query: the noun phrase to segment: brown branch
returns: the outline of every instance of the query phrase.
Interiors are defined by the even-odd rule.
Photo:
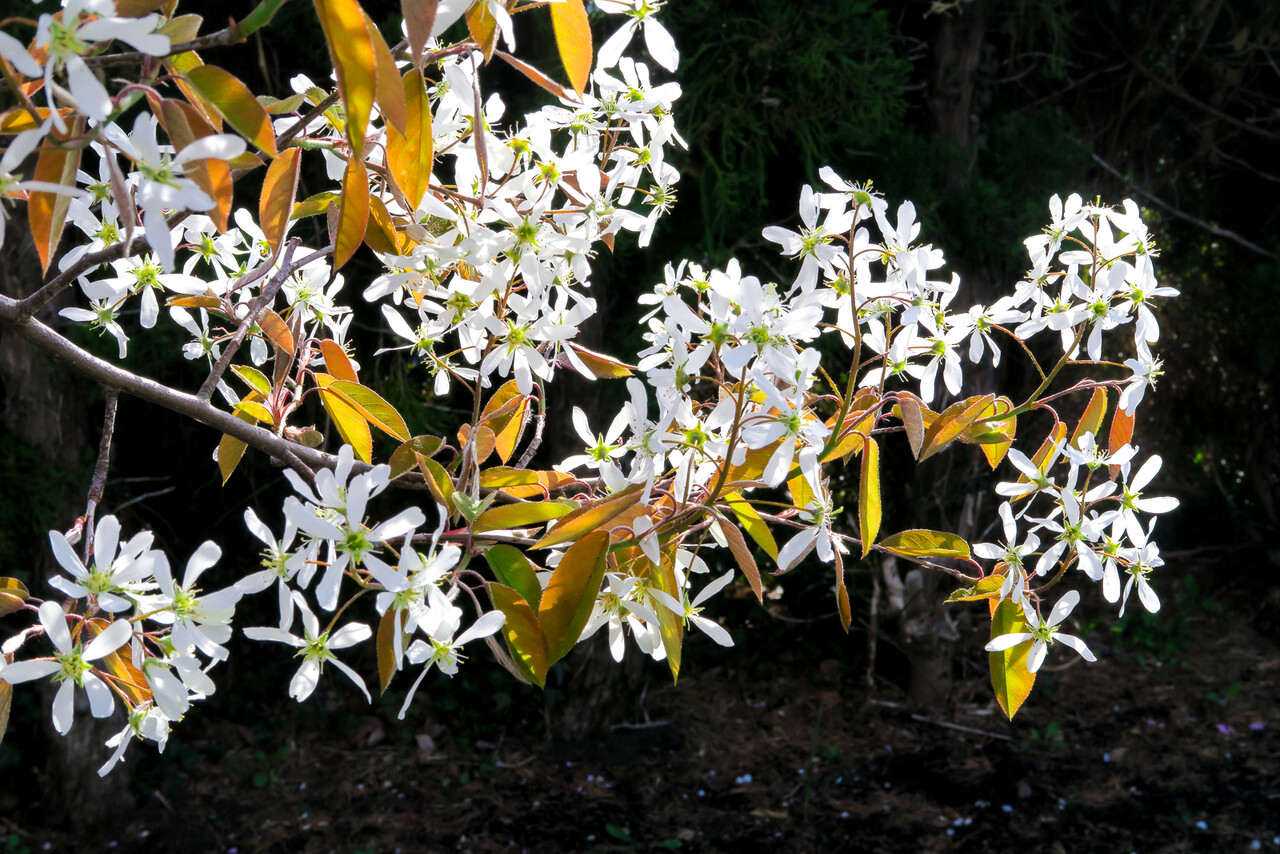
[[[1188,222],[1211,234],[1233,242],[1262,256],[1272,260],[1279,260],[1280,256],[1252,242],[1233,231],[1214,226],[1175,207],[1144,189],[1094,153],[1091,158],[1106,171],[1146,198],[1157,207],[1178,218]]]
[[[1146,77],[1176,97],[1229,124],[1269,140],[1280,141],[1280,133],[1273,132],[1256,126],[1222,111],[1197,99],[1174,84],[1170,83],[1146,68],[1135,59],[1131,59],[1132,64]]]
[[[213,47],[219,47],[242,43],[247,39],[241,32],[239,24],[233,24],[219,31],[171,46],[167,56],[172,56],[186,52]],[[139,52],[125,52],[91,57],[86,57],[83,62],[90,67],[100,67],[143,62],[149,59],[160,59],[165,58]]]
[[[119,394],[117,389],[108,388],[106,392],[106,407],[97,459],[87,499],[87,506],[84,518],[84,564],[88,566],[91,558],[94,541],[94,530],[96,510],[102,499],[108,472],[110,452],[118,407]]]

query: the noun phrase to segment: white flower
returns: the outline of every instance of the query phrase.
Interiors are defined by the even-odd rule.
[[[733,640],[728,631],[714,621],[701,615],[702,604],[725,587],[734,578],[734,573],[731,569],[726,574],[706,585],[696,598],[688,600],[688,589],[683,590],[681,599],[677,600],[669,594],[654,588],[649,588],[649,595],[674,613],[682,618],[686,625],[691,623],[718,644],[726,647],[733,646]]]
[[[333,656],[332,650],[350,647],[371,637],[372,632],[368,625],[350,622],[331,635],[329,631],[321,631],[318,620],[300,593],[295,592],[293,596],[303,622],[303,635],[299,637],[279,628],[263,627],[247,627],[243,634],[254,640],[279,642],[298,648],[304,661],[290,683],[289,696],[302,703],[314,691],[326,663],[331,663],[354,682],[371,703],[371,698],[362,678],[351,668]]]
[[[57,531],[49,531],[49,537],[55,558],[73,579],[55,576],[49,584],[72,598],[89,598],[91,603],[105,611],[119,612],[133,608],[131,597],[135,598],[153,585],[145,583],[151,575],[151,561],[144,554],[154,539],[150,532],[139,533],[121,548],[118,556],[120,525],[115,516],[105,515],[98,520],[93,543],[94,561],[86,568],[63,534]]]
[[[75,686],[83,687],[88,697],[92,716],[100,718],[109,716],[115,708],[111,688],[93,672],[92,662],[111,654],[130,639],[133,629],[127,620],[117,620],[86,644],[73,641],[60,605],[55,602],[45,602],[38,610],[39,620],[55,649],[54,657],[17,662],[7,665],[3,671],[4,682],[15,684],[51,676],[62,683],[55,696],[52,709],[54,728],[64,736],[73,724]]]
[[[459,648],[471,641],[489,636],[498,631],[505,624],[505,615],[500,611],[491,611],[484,614],[464,632],[455,638],[455,634],[460,627],[461,610],[453,606],[438,587],[431,587],[428,592],[431,603],[429,619],[423,626],[430,641],[417,640],[410,646],[406,656],[412,664],[426,664],[411,688],[398,715],[399,719],[403,719],[415,692],[433,665],[443,673],[452,676],[457,673],[459,663],[463,658]]]
[[[206,655],[217,660],[225,660],[228,654],[222,645],[230,638],[232,631],[230,624],[236,605],[242,594],[235,586],[203,595],[196,585],[201,575],[221,557],[221,548],[211,541],[205,541],[188,560],[181,585],[175,582],[166,557],[160,553],[154,564],[155,575],[160,587],[160,592],[149,618],[158,623],[173,625],[171,637],[176,650],[187,652],[196,647]]]
[[[605,13],[629,15],[629,19],[602,45],[597,53],[597,69],[608,69],[617,63],[630,43],[637,28],[642,27],[646,46],[651,56],[668,71],[675,71],[679,63],[679,53],[670,34],[657,20],[653,13],[663,5],[655,0],[596,0],[597,7]]]
[[[1027,670],[1032,673],[1037,672],[1044,660],[1049,645],[1060,642],[1076,651],[1087,661],[1097,661],[1083,640],[1071,635],[1061,633],[1057,627],[1068,616],[1080,599],[1080,594],[1073,590],[1064,595],[1053,608],[1048,619],[1042,622],[1037,611],[1027,602],[1022,603],[1028,631],[1005,634],[991,640],[985,648],[989,653],[1006,650],[1026,641],[1035,641],[1027,656]]]

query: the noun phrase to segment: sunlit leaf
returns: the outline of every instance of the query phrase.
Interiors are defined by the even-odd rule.
[[[534,544],[531,548],[545,548],[572,541],[607,524],[624,511],[637,504],[642,485],[635,484],[620,492],[597,502],[582,507],[563,518],[550,533]]]
[[[334,270],[339,269],[348,261],[363,241],[369,220],[370,197],[367,171],[363,162],[357,157],[352,157],[348,162],[343,176],[341,197],[339,202],[337,227],[334,236]]]
[[[1033,645],[1033,640],[1027,640],[1007,650],[988,653],[992,683],[997,701],[1007,717],[1011,719],[1029,695],[1035,682],[1036,674],[1027,671],[1027,657]],[[1027,632],[1029,628],[1024,618],[1021,608],[1009,600],[1003,600],[997,607],[992,619],[991,639],[1007,634]]]
[[[608,532],[596,531],[583,536],[567,549],[542,593],[538,613],[538,620],[542,630],[548,666],[563,658],[577,642],[594,607],[605,569],[609,543]]]
[[[465,15],[466,22],[473,39],[484,55],[486,63],[491,57],[496,44],[497,22],[490,11],[486,2],[476,2],[468,10]]]
[[[504,51],[498,50],[495,54],[525,76],[525,77],[557,98],[574,99],[574,92],[554,80],[532,65]]]
[[[508,545],[496,545],[485,549],[484,556],[498,581],[518,592],[533,609],[538,608],[541,600],[542,589],[533,566],[519,549]]]
[[[286,0],[262,0],[239,24],[241,35],[246,36],[250,35],[268,24]]]
[[[340,193],[326,191],[313,195],[294,205],[290,214],[290,219],[294,220],[327,213],[328,209],[340,199]]]
[[[426,480],[428,487],[437,503],[443,505],[451,515],[456,509],[453,499],[455,490],[452,480],[441,464],[430,458],[421,454],[415,454],[416,461]]]
[[[288,148],[271,163],[265,175],[259,205],[259,223],[273,253],[278,252],[284,237],[293,208],[299,180],[300,148]]]
[[[899,393],[899,409],[907,437],[913,456],[918,458],[922,450],[925,432],[920,400],[910,393]]]
[[[578,357],[595,376],[600,379],[613,378],[622,378],[632,376],[633,367],[609,356],[595,352],[570,342],[570,346]]]
[[[927,429],[919,459],[923,461],[940,451],[953,441],[981,416],[995,398],[991,393],[978,397],[972,397],[958,402],[947,408]]]
[[[0,579],[0,618],[15,612],[23,607],[30,593],[22,582],[14,578],[5,577]]]
[[[415,207],[421,203],[428,189],[433,160],[433,137],[430,105],[422,72],[415,68],[405,74],[401,83],[406,109],[406,117],[403,134],[393,127],[387,128],[386,143],[388,167],[395,182],[409,203]]]
[[[498,486],[494,487],[504,494],[519,498],[528,498],[545,495],[570,483],[574,482],[579,479],[573,474],[554,471],[544,471],[520,470],[536,475],[535,481],[524,485]],[[481,473],[482,486],[485,482],[485,473]],[[502,471],[502,468],[488,470],[491,471]]]
[[[397,670],[395,653],[396,617],[398,609],[390,606],[381,617],[378,628],[375,643],[381,692],[385,693]],[[401,622],[406,618],[402,614]]]
[[[1003,575],[997,574],[992,574],[984,577],[976,584],[970,587],[962,588],[953,591],[947,599],[947,603],[982,600],[991,598],[999,595],[1005,579]]]
[[[738,519],[740,525],[764,552],[776,561],[778,552],[778,546],[767,523],[763,520],[753,506],[737,493],[730,493],[723,498]]]
[[[275,420],[270,411],[262,403],[252,400],[246,399],[234,405],[233,409],[237,412],[246,414],[261,422],[274,426]]]
[[[369,226],[364,237],[365,242],[374,252],[390,255],[402,255],[401,235],[397,231],[385,203],[377,194],[369,194],[370,210]]]
[[[528,503],[500,505],[492,507],[481,514],[474,524],[474,530],[478,533],[495,530],[504,530],[537,526],[554,519],[562,518],[574,510],[574,506],[553,502]]]
[[[592,65],[593,55],[592,37],[587,14],[582,0],[564,0],[550,4],[553,26],[558,50],[571,85],[580,97],[587,84]]]
[[[1075,447],[1079,447],[1079,441],[1087,433],[1092,434],[1096,439],[1100,439],[1100,433],[1108,406],[1108,397],[1106,388],[1101,386],[1094,389],[1092,396],[1071,436],[1070,444]]]
[[[1041,472],[1045,471],[1047,462],[1055,446],[1060,444],[1066,439],[1066,425],[1058,421],[1053,431],[1045,440],[1032,458],[1032,462]],[[1024,474],[1020,474],[1018,482],[1029,482],[1029,478]]]
[[[331,382],[322,384],[326,391],[339,394],[359,413],[362,418],[382,431],[403,442],[409,441],[411,435],[402,417],[394,407],[370,389],[356,382],[335,379]],[[316,374],[317,382],[321,383],[322,374]]]
[[[42,273],[47,272],[61,238],[71,197],[64,194],[37,191],[29,194],[27,209],[28,219],[31,233],[41,264]],[[65,149],[56,148],[47,142],[39,151],[32,180],[67,186],[76,186],[75,175],[79,165],[83,148],[79,146],[71,146]],[[68,134],[76,134],[83,120],[79,119],[68,127]],[[51,132],[50,141],[57,137]]]
[[[188,162],[184,168],[185,173],[216,202],[216,212],[212,216],[220,231],[225,231],[232,206],[233,183],[228,162],[216,159],[206,159]],[[175,99],[162,99],[158,101],[159,110],[157,114],[176,149],[180,150],[196,140],[217,133],[216,129],[207,122],[202,111],[189,103]]]
[[[380,112],[386,126],[401,132],[406,131],[406,107],[405,96],[401,83],[401,76],[389,49],[381,33],[371,18],[365,12],[364,17],[369,40],[374,52],[376,77],[376,97]]]
[[[344,441],[351,446],[357,458],[366,463],[371,463],[372,455],[372,441],[368,421],[360,410],[351,401],[347,395],[327,387],[337,382],[327,375],[318,373],[313,375],[320,389],[319,394],[323,405]]]
[[[377,90],[377,61],[365,20],[364,12],[355,0],[314,0],[336,74],[344,108],[346,131],[354,153],[352,160],[358,160],[363,156],[366,130]]]
[[[880,526],[882,513],[878,451],[877,441],[869,437],[863,448],[859,497],[859,512],[860,530],[863,548],[862,557],[866,557],[875,541]]]
[[[271,340],[273,344],[291,357],[296,351],[296,343],[288,326],[276,312],[270,309],[265,309],[258,315],[257,324],[264,334]]]
[[[495,608],[502,612],[506,618],[501,632],[513,661],[520,670],[533,684],[544,687],[548,663],[544,637],[535,612],[526,599],[509,586],[491,581],[488,585],[489,594]]]
[[[966,559],[970,558],[970,548],[966,541],[958,535],[939,531],[924,529],[909,529],[885,537],[877,545],[881,548],[905,557],[924,557]]]
[[[684,628],[684,621],[682,616],[655,602],[654,612],[658,618],[660,633],[666,654],[666,659],[674,680],[678,680],[682,659],[682,647]],[[675,554],[678,544],[673,540],[670,545],[663,551],[659,565],[650,569],[652,586],[670,596],[678,602],[682,598],[675,572]]]
[[[266,111],[243,82],[222,68],[210,65],[200,65],[187,72],[187,79],[219,112],[235,130],[267,155],[273,158],[277,155],[275,137],[270,118]]]
[[[400,0],[402,16],[404,20],[412,59],[415,68],[421,69],[423,62],[423,53],[434,26],[439,0]]]
[[[342,346],[331,339],[325,339],[320,342],[319,346],[324,359],[327,371],[334,379],[357,383],[359,379],[355,367]]]
[[[737,526],[725,519],[717,517],[715,521],[728,542],[730,550],[758,600],[763,604],[763,594],[761,577],[758,567],[742,533]]]
[[[1131,442],[1134,430],[1136,410],[1134,414],[1127,414],[1118,405],[1112,417],[1108,441],[1108,452],[1113,454],[1125,445]],[[1113,480],[1119,471],[1120,466],[1110,466],[1109,476]]]
[[[228,481],[246,451],[247,445],[243,441],[228,434],[224,434],[219,443],[217,455],[217,461],[222,478],[223,486]],[[250,424],[257,424],[256,420],[250,415],[242,411],[234,412],[235,417]],[[251,392],[247,399],[253,396],[257,392]]]
[[[12,686],[7,682],[0,678],[0,744],[2,744],[6,733],[11,710],[12,696]]]
[[[195,38],[203,21],[202,16],[195,14],[186,14],[177,16],[166,21],[155,32],[169,37],[171,45],[177,45]],[[243,33],[243,23],[240,29]]]
[[[513,454],[524,425],[528,401],[528,397],[520,394],[516,381],[509,381],[502,386],[491,396],[482,413],[481,423],[488,426],[493,432],[495,449],[504,463],[508,462]]]
[[[851,605],[845,581],[845,572],[843,564],[843,557],[837,548],[833,553],[835,567],[837,608],[842,627],[847,634],[850,630],[852,619]]]

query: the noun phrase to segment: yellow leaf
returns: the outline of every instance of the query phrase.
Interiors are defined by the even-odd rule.
[[[939,531],[923,529],[909,529],[885,537],[879,544],[881,548],[906,557],[928,557],[966,559],[970,558],[970,548],[966,541],[958,535]]]
[[[368,422],[360,412],[345,395],[330,390],[321,385],[319,393],[324,407],[345,442],[351,446],[357,458],[366,463],[371,463],[372,453],[372,441]],[[316,374],[318,386],[321,382],[320,377],[325,377],[331,384],[333,379],[323,374]]]
[[[353,161],[362,158],[365,142],[365,135],[377,88],[377,61],[362,9],[356,0],[313,0],[324,32],[332,63],[336,72],[344,110],[347,135],[354,152]]]
[[[30,229],[41,264],[42,273],[47,272],[50,263],[60,241],[71,197],[63,194],[36,191],[29,194],[27,212]],[[47,144],[39,150],[32,180],[67,186],[75,186],[75,175],[81,159],[82,147],[74,146],[64,149],[59,149]],[[82,118],[68,126],[68,134],[75,135],[82,124]],[[50,137],[57,138],[51,132]]]
[[[564,0],[550,4],[553,26],[559,53],[571,85],[580,97],[588,81],[593,57],[592,37],[588,18],[582,0]]]
[[[406,424],[398,411],[373,391],[355,382],[333,379],[324,374],[318,373],[314,375],[324,391],[339,396],[358,413],[361,418],[391,436],[403,442],[409,441],[410,433]]]
[[[9,720],[12,700],[12,686],[7,682],[0,678],[0,743],[3,743],[4,738]]]
[[[483,410],[481,423],[488,426],[493,432],[495,449],[504,463],[509,462],[525,425],[528,397],[519,394],[517,383],[509,380],[493,394]]]
[[[770,529],[753,506],[737,493],[730,493],[723,498],[738,519],[739,523],[751,538],[761,547],[763,551],[776,561],[778,552],[778,547]]]
[[[866,557],[875,541],[880,526],[882,513],[878,453],[878,445],[874,439],[867,437],[862,455],[861,476],[859,499],[859,508],[860,530],[863,548],[862,557]]]
[[[371,249],[378,253],[394,255],[402,255],[401,236],[396,229],[390,214],[383,201],[375,194],[369,195],[371,227],[366,228],[364,240]]]
[[[570,347],[596,378],[602,379],[611,378],[622,378],[631,376],[634,367],[606,355],[592,351],[576,344],[570,343]]]
[[[673,680],[677,681],[682,661],[682,645],[684,624],[683,617],[674,613],[668,608],[658,605],[653,609],[658,618],[660,634],[662,638],[668,664],[673,676]],[[680,602],[681,594],[675,574],[675,552],[678,544],[673,540],[667,550],[662,553],[659,565],[650,569],[652,586]]]
[[[466,22],[473,39],[484,55],[486,63],[491,57],[496,43],[497,27],[497,21],[489,10],[487,2],[476,2],[467,11],[465,17]]]
[[[247,446],[243,441],[228,434],[224,434],[221,438],[218,448],[217,461],[224,486],[242,458]],[[239,411],[234,413],[235,417],[250,424],[256,424],[256,419],[244,412]],[[246,400],[255,396],[256,392],[251,392]]]
[[[232,206],[232,181],[228,162],[216,159],[207,159],[188,162],[185,167],[186,174],[216,202],[216,213],[213,217],[220,231],[225,231]],[[160,99],[158,103],[160,108],[157,114],[176,149],[180,150],[195,140],[217,133],[214,127],[205,120],[203,112],[191,104],[175,99]]]
[[[334,270],[339,269],[348,261],[363,241],[369,220],[370,199],[367,172],[363,162],[354,155],[348,162],[343,176],[341,197],[339,202],[338,221],[334,238]]]
[[[850,629],[852,618],[851,605],[845,581],[845,572],[841,552],[837,549],[833,551],[835,568],[837,605],[842,627],[847,634]]]
[[[456,508],[452,499],[455,490],[452,480],[441,464],[421,454],[415,453],[416,460],[425,477],[428,487],[437,503],[443,505],[451,515]]]
[[[552,502],[512,504],[495,506],[481,514],[474,523],[474,529],[476,533],[494,530],[502,530],[535,526],[565,516],[575,509],[573,506]]]
[[[1070,442],[1072,446],[1079,447],[1079,440],[1087,433],[1094,434],[1095,440],[1100,439],[1100,431],[1108,406],[1108,395],[1105,387],[1096,387],[1075,429],[1072,434]]]
[[[538,620],[542,630],[548,666],[563,658],[576,643],[594,607],[605,569],[610,537],[606,531],[596,531],[584,535],[570,546],[556,567],[541,597]]]
[[[411,206],[420,205],[428,190],[430,174],[433,162],[433,149],[432,118],[423,75],[420,70],[412,69],[404,75],[402,84],[406,110],[406,118],[403,133],[389,126],[386,138],[387,162],[391,175]]]
[[[273,253],[279,251],[291,214],[299,180],[300,148],[289,148],[279,155],[268,168],[264,180],[259,203],[259,223]]]
[[[275,138],[269,115],[244,83],[224,69],[209,65],[200,65],[189,70],[186,76],[191,85],[212,104],[235,130],[273,159],[277,154]]]

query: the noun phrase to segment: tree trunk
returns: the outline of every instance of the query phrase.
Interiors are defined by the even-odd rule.
[[[3,385],[3,408],[0,419],[6,431],[26,443],[51,469],[84,473],[83,482],[62,491],[49,502],[62,509],[49,524],[66,530],[84,511],[90,471],[85,464],[86,450],[98,447],[90,405],[93,395],[88,384],[14,335],[0,333],[0,381]],[[103,744],[125,725],[122,711],[103,721],[90,716],[85,693],[77,691],[74,727],[66,737],[57,736],[48,717],[45,722],[48,746],[41,801],[50,816],[59,816],[69,829],[88,829],[131,808],[127,764],[119,765],[109,778],[99,778],[97,770],[110,754]],[[15,298],[25,297],[41,284],[40,266],[26,227],[24,209],[11,210],[7,238],[0,250],[0,293]],[[49,594],[44,581],[58,571],[48,546],[45,530],[20,532],[31,571],[31,589],[38,595]],[[44,688],[44,708],[50,708],[55,686],[48,682]],[[60,305],[46,306],[47,323]],[[46,490],[58,488],[47,483],[32,487]]]

